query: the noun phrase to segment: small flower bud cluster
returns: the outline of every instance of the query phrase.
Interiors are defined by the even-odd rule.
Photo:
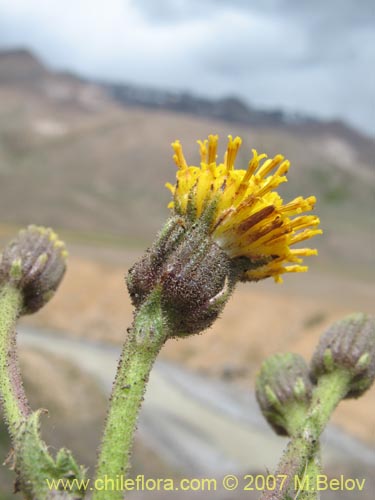
[[[232,281],[230,259],[211,238],[207,236],[205,229],[198,223],[186,229],[184,221],[181,217],[174,217],[168,222],[166,227],[152,247],[146,253],[129,271],[127,282],[129,292],[135,307],[140,307],[151,292],[156,289],[160,290],[163,306],[167,314],[170,330],[174,336],[182,336],[201,332],[212,324],[221,312],[229,295]]]
[[[344,398],[357,398],[370,388],[375,379],[375,318],[365,314],[357,313],[349,316],[333,324],[322,336],[311,361],[309,369],[302,358],[295,354],[277,354],[269,358],[263,363],[256,382],[256,396],[263,415],[278,435],[290,435],[290,430],[293,426],[291,422],[298,408],[307,415],[312,400],[312,396],[315,390],[313,384],[319,385],[320,378],[336,372],[343,374],[345,382]]]
[[[51,229],[37,226],[29,226],[26,230],[21,230],[16,239],[6,246],[0,261],[0,287],[8,284],[21,290],[23,298],[23,305],[22,314],[30,314],[36,312],[50,300],[61,281],[65,272],[67,253],[64,244]]]

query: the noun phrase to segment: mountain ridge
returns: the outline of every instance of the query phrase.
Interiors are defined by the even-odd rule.
[[[165,110],[180,113],[190,114],[194,116],[222,120],[227,122],[253,126],[291,127],[297,134],[300,127],[309,127],[312,131],[320,127],[326,127],[333,130],[337,133],[357,136],[357,140],[369,138],[367,136],[342,120],[336,119],[323,120],[304,113],[296,112],[292,113],[284,111],[280,106],[273,109],[262,109],[249,104],[237,96],[229,95],[219,98],[210,98],[201,96],[188,91],[180,91],[164,90],[157,87],[105,80],[85,78],[71,71],[54,71],[45,64],[30,50],[23,48],[0,50],[0,68],[4,68],[0,73],[0,84],[5,82],[3,75],[7,74],[7,80],[17,84],[40,83],[43,79],[48,80],[59,78],[74,84],[93,86],[107,98],[123,106],[159,110]],[[8,62],[8,69],[3,67]]]

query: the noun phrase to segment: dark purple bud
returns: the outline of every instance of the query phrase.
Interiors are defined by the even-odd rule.
[[[35,312],[45,305],[51,298],[59,285],[65,272],[67,253],[64,243],[58,239],[58,235],[49,228],[34,226],[29,226],[26,230],[21,230],[16,239],[5,247],[0,263],[0,287],[8,284],[21,290],[23,297],[23,307],[22,314],[30,314]]]
[[[129,291],[134,305],[139,308],[153,290],[160,289],[162,306],[167,314],[169,331],[173,331],[173,336],[182,336],[200,332],[209,327],[221,312],[233,288],[235,280],[229,257],[207,234],[206,228],[199,224],[191,225],[184,223],[184,219],[180,217],[175,217],[168,222],[166,227],[153,245],[140,260],[130,269],[127,281]]]

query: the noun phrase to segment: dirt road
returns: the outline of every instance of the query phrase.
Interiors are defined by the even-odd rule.
[[[152,373],[140,417],[138,432],[161,457],[179,469],[194,474],[219,474],[231,471],[265,470],[274,466],[286,443],[285,439],[275,436],[264,421],[259,411],[253,394],[225,382],[205,378],[171,363],[157,362]],[[119,348],[100,343],[63,336],[54,332],[21,327],[19,333],[19,342],[22,347],[36,347],[55,354],[79,365],[81,369],[92,375],[105,392],[109,394],[119,355]],[[323,442],[325,465],[354,462],[358,464],[375,465],[375,455],[370,448],[332,426],[327,429]]]

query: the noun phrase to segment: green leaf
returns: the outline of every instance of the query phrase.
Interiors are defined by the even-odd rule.
[[[65,497],[73,500],[84,498],[85,491],[81,487],[85,478],[85,469],[77,464],[70,451],[66,449],[62,449],[57,453],[56,460],[51,456],[45,443],[41,438],[40,433],[40,416],[46,410],[38,410],[30,415],[30,416],[20,427],[18,432],[15,437],[15,468],[17,475],[16,488],[24,493],[26,499],[35,500],[47,500],[51,495],[53,491],[63,491],[63,484],[53,483],[53,480],[57,481],[60,479],[69,479],[72,486],[71,490],[65,492]]]

